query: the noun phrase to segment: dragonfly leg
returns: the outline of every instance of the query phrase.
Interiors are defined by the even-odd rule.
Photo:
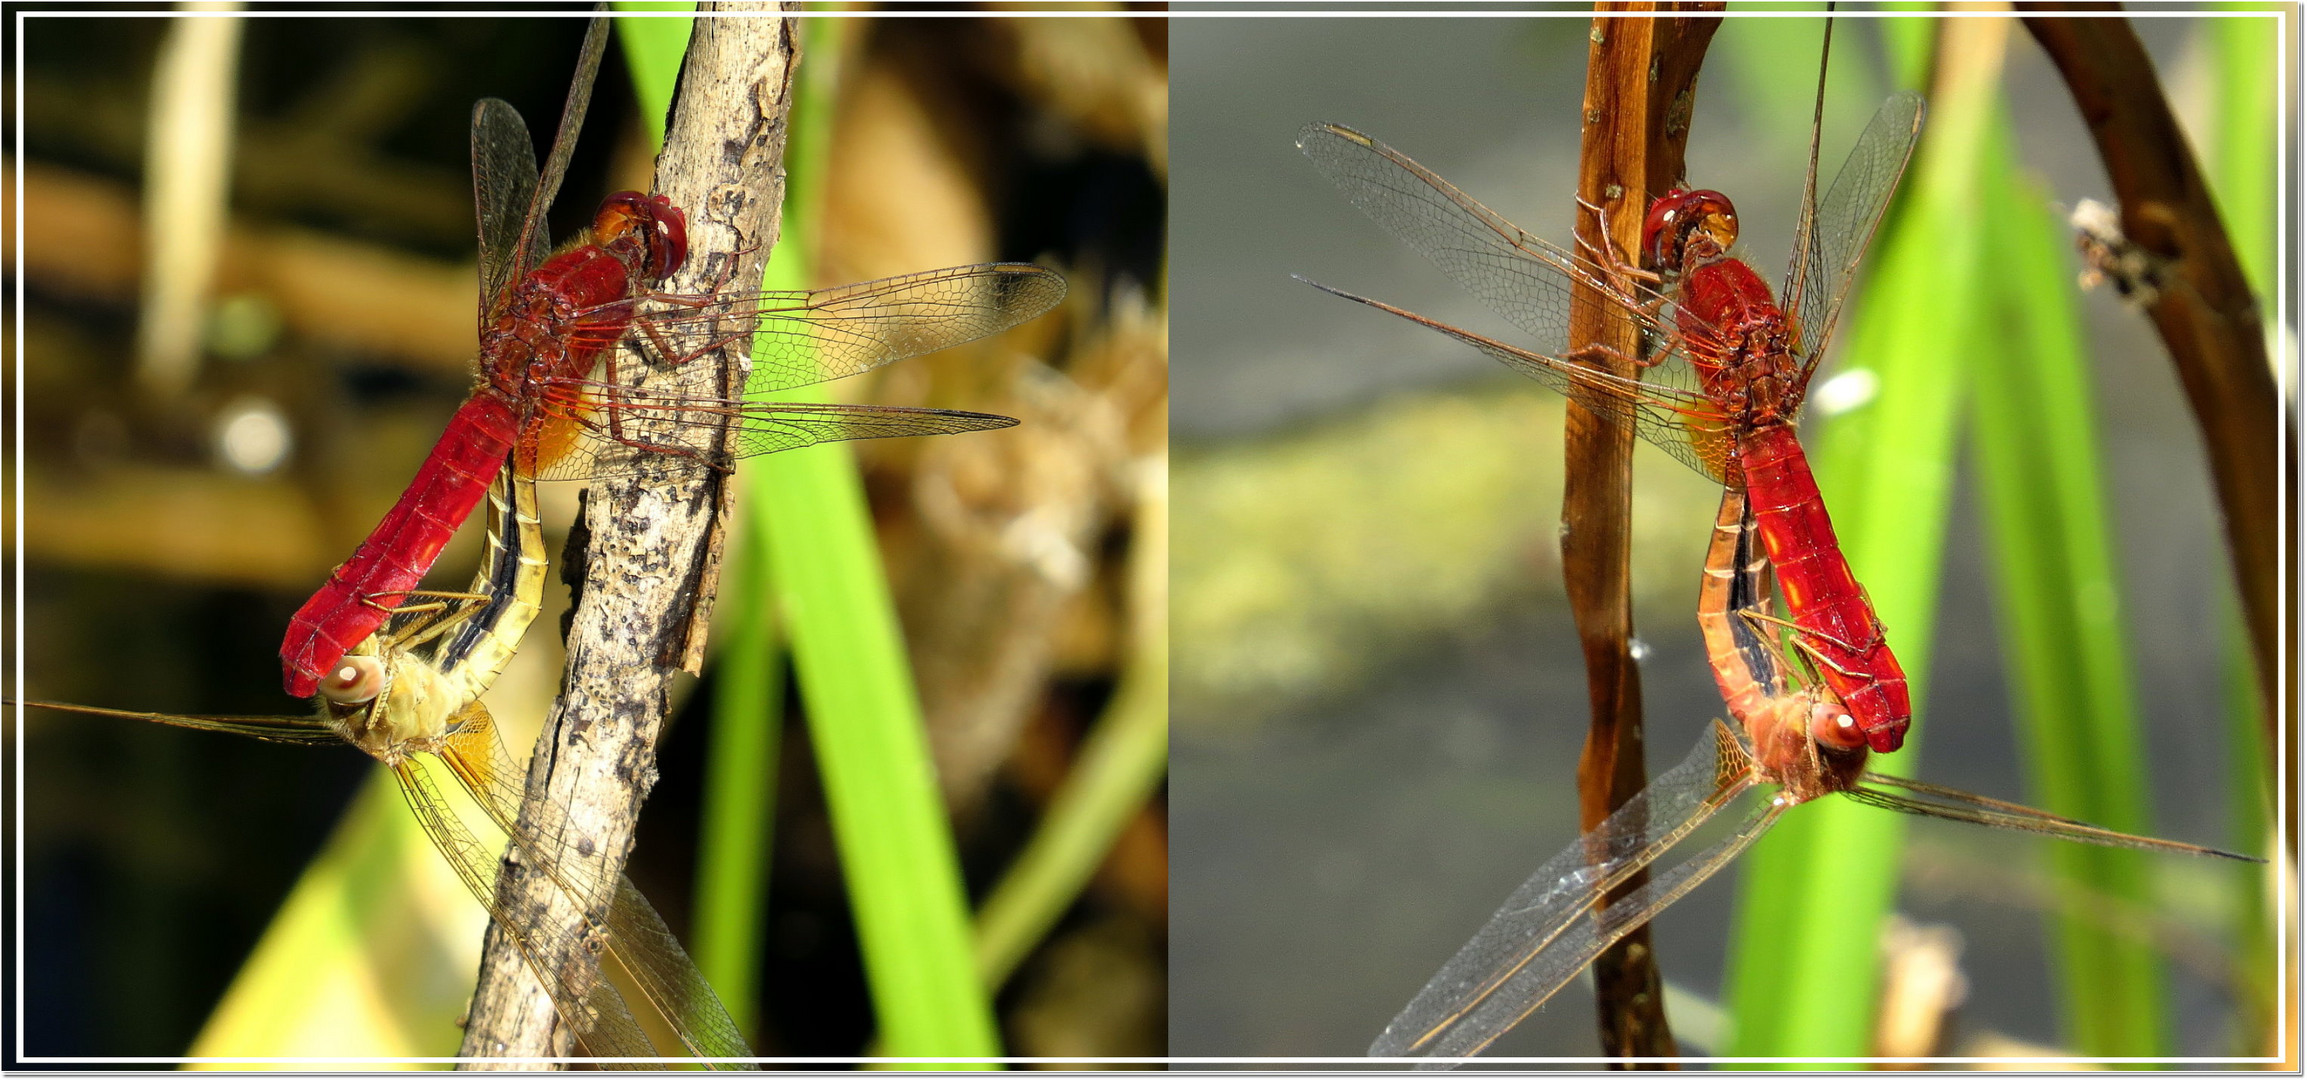
[[[669,366],[680,366],[721,348],[741,344],[752,336],[752,331],[735,331],[708,341],[695,349],[682,353],[665,340],[653,321],[645,319],[636,319],[633,324],[646,338],[663,363]]]
[[[1864,644],[1855,644],[1823,631],[1804,627],[1785,619],[1764,613],[1750,611],[1740,613],[1753,621],[1765,622],[1790,630],[1793,635],[1793,643],[1798,649],[1811,654],[1822,663],[1840,673],[1859,674],[1834,663],[1819,652],[1814,642],[1820,642],[1853,654],[1866,652],[1881,641],[1884,629],[1878,618],[1875,623],[1875,640]]]
[[[1615,278],[1658,285],[1663,283],[1664,277],[1657,272],[1646,270],[1607,245],[1597,245],[1581,240],[1583,252],[1594,264],[1610,270]],[[1595,235],[1607,238],[1610,234],[1606,213],[1603,207],[1582,197],[1577,200],[1580,207],[1595,219]]]
[[[410,590],[394,592],[376,592],[364,594],[359,599],[364,606],[389,612],[395,616],[436,612],[446,609],[453,602],[485,601],[490,598],[480,594],[423,590]],[[406,603],[406,598],[427,598],[427,602],[415,604]],[[400,603],[387,603],[385,598],[397,596],[405,599]]]
[[[442,601],[396,609],[395,616],[408,615],[416,618],[399,620],[402,626],[386,634],[393,648],[406,650],[431,640],[462,624],[483,609],[492,597],[476,594],[413,594],[409,595],[431,595],[450,598]]]
[[[1800,646],[1801,636],[1807,633],[1798,625],[1757,608],[1742,608],[1735,613],[1750,631],[1767,642],[1773,642],[1772,655],[1780,655],[1784,647],[1775,643],[1780,630],[1789,630],[1796,634],[1794,647],[1790,650],[1793,666],[1781,666],[1773,675],[1789,684],[1786,691],[1807,693],[1819,683],[1821,676],[1812,651]]]
[[[610,415],[606,422],[573,412],[567,418],[591,433],[628,448],[685,457],[723,474],[731,473],[734,467],[716,452],[676,440],[662,441],[645,437],[639,433],[627,431],[626,408],[605,410]],[[729,415],[733,421],[740,422],[735,410],[683,408],[684,415]],[[646,414],[651,406],[644,403],[628,407],[634,411]]]

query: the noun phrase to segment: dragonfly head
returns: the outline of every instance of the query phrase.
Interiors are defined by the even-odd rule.
[[[1842,704],[1830,694],[1824,694],[1808,708],[1807,731],[1811,740],[1820,746],[1838,752],[1865,751],[1869,742],[1859,723]]]
[[[671,274],[686,261],[686,215],[664,195],[650,196],[627,190],[610,195],[601,205],[592,228],[594,242],[654,282]]]
[[[1727,197],[1718,191],[1674,189],[1653,202],[1645,218],[1642,243],[1644,251],[1658,269],[1673,274],[1694,263],[1725,255],[1738,236],[1737,212]]]
[[[385,650],[374,634],[341,661],[321,683],[315,700],[323,716],[345,740],[389,765],[396,765],[412,749],[418,749],[448,732],[451,711],[459,698],[436,670],[402,652]]]
[[[385,688],[387,676],[385,666],[378,657],[366,655],[348,655],[319,683],[317,693],[323,699],[338,706],[355,707],[375,699]]]

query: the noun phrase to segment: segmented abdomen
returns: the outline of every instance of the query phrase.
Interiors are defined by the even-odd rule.
[[[1781,423],[1758,426],[1740,440],[1740,460],[1748,496],[1792,622],[1802,631],[1798,644],[1811,654],[1823,677],[1859,724],[1871,749],[1882,753],[1898,750],[1911,715],[1906,678],[1886,642],[1879,620],[1842,554],[1823,501],[1792,427]]]
[[[514,443],[515,424],[513,404],[500,395],[483,388],[461,406],[406,491],[353,555],[332,571],[326,583],[292,617],[282,648],[284,687],[292,696],[311,697],[321,679],[348,651],[378,629],[426,574],[446,543],[479,502]]]

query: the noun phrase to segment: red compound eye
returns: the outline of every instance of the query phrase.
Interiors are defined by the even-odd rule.
[[[662,279],[679,268],[686,261],[686,215],[662,195],[647,196],[635,191],[620,191],[606,198],[597,213],[592,231],[594,243],[619,255],[628,265],[640,269],[651,281]]]
[[[1642,240],[1644,253],[1663,271],[1679,273],[1693,257],[1704,259],[1724,254],[1736,240],[1738,231],[1736,210],[1726,196],[1717,191],[1673,189],[1653,202],[1645,218]]]

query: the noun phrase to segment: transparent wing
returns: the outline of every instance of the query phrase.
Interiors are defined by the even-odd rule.
[[[596,13],[589,23],[553,144],[538,179],[535,195],[526,213],[519,243],[525,265],[532,266],[543,261],[549,249],[545,218],[563,180],[588,107],[590,96],[607,43],[609,20]]]
[[[2200,845],[2127,834],[2058,816],[2035,808],[1912,779],[1867,772],[1860,777],[1862,785],[1842,793],[1859,802],[1899,812],[1967,822],[2009,830],[2034,833],[2091,845],[2215,857],[2262,864],[2263,859]],[[1909,794],[1883,790],[1884,786],[1905,789]]]
[[[545,947],[551,940],[568,936],[567,932],[538,926],[501,907],[496,894],[497,854],[473,835],[451,809],[428,772],[414,762],[403,762],[393,768],[406,804],[439,851],[519,951],[589,1055],[602,1058],[654,1057],[659,1055],[612,983],[594,966],[579,970],[546,962],[545,957],[560,950]]]
[[[1394,306],[1300,277],[1301,281],[1323,291],[1389,313],[1466,343],[1514,370],[1535,379],[1599,414],[1624,419],[1640,436],[1688,466],[1718,481],[1727,481],[1735,438],[1733,427],[1719,407],[1700,392],[1657,381],[1626,379],[1604,370],[1515,347]]]
[[[947,268],[803,292],[770,292],[714,297],[663,296],[644,300],[633,318],[633,331],[653,359],[672,369],[695,367],[680,380],[653,380],[703,397],[720,397],[703,365],[688,363],[710,350],[751,340],[753,367],[746,391],[759,394],[825,382],[997,334],[1053,310],[1067,293],[1063,277],[1048,269],[1023,263],[990,263]]]
[[[1857,269],[1906,168],[1919,135],[1925,109],[1923,97],[1910,91],[1891,95],[1877,110],[1818,206],[1791,259],[1787,283],[1781,294],[1782,307],[1797,320],[1798,351],[1806,355],[1806,376],[1824,354]]]
[[[614,889],[607,902],[605,959],[622,967],[657,1014],[666,1020],[689,1053],[699,1058],[748,1059],[754,1055],[723,1004],[646,897],[622,873],[611,883],[575,881],[562,860],[544,851],[517,827],[522,796],[520,771],[515,769],[485,709],[476,704],[470,708],[442,758],[472,798],[535,865],[545,867],[557,886],[577,900],[581,910],[597,910],[604,892]]]
[[[1629,418],[1638,433],[1694,468],[1720,480],[1726,445],[1684,429],[1716,418],[1680,350],[1676,319],[1697,320],[1656,292],[1585,256],[1545,241],[1512,224],[1431,171],[1375,139],[1342,125],[1317,123],[1300,130],[1297,146],[1355,205],[1515,326],[1533,335],[1542,350],[1562,350],[1562,355],[1518,349],[1327,286],[1316,286],[1456,336],[1602,415]],[[1566,355],[1580,344],[1568,341],[1575,305],[1604,303],[1635,318],[1652,345],[1651,363],[1639,381],[1614,378]]]
[[[38,708],[94,716],[139,720],[190,729],[228,733],[270,742],[310,745],[343,744],[346,740],[329,722],[316,716],[239,717],[235,716],[190,716],[112,709],[43,701],[20,701],[0,699],[0,705]]]
[[[471,150],[480,262],[480,318],[485,324],[505,289],[538,261],[524,254],[523,235],[537,186],[538,170],[530,137],[521,116],[508,102],[486,97],[475,104],[472,117]]]
[[[821,403],[718,402],[622,390],[615,392],[611,408],[606,395],[589,396],[581,407],[568,410],[570,430],[561,443],[569,449],[559,455],[541,454],[534,475],[543,480],[570,480],[628,473],[649,459],[668,453],[718,467],[730,467],[737,459],[832,442],[948,434],[1006,428],[1018,424],[1012,417],[955,410]],[[722,443],[723,418],[731,437],[726,446]]]
[[[1514,225],[1424,166],[1373,138],[1340,124],[1313,123],[1300,130],[1296,144],[1309,160],[1336,184],[1346,199],[1409,246],[1426,256],[1457,283],[1547,348],[1567,347],[1574,278],[1604,283],[1607,276],[1589,262]]]
[[[1665,872],[1596,915],[1592,909],[1603,895],[1655,860],[1757,782],[1751,761],[1733,733],[1717,723],[1681,763],[1661,775],[1602,823],[1538,869],[1477,934],[1427,984],[1369,1048],[1371,1057],[1462,1057],[1479,1051],[1550,997],[1606,947],[1724,865],[1776,818],[1773,808],[1744,823],[1738,833]]]
[[[535,432],[537,475],[555,480],[627,471],[647,452],[668,452],[724,466],[736,459],[832,441],[955,433],[1013,426],[1011,418],[971,412],[878,406],[774,403],[740,400],[722,388],[720,367],[706,355],[718,347],[751,345],[754,361],[748,392],[762,394],[840,378],[1005,331],[1055,308],[1066,292],[1062,276],[1028,264],[979,264],[805,292],[773,292],[730,297],[645,297],[638,313],[619,311],[601,316],[602,334],[631,335],[652,367],[639,389],[606,365],[599,380],[561,380],[543,387],[538,405],[550,419]],[[728,450],[720,442],[724,424],[734,430]]]

